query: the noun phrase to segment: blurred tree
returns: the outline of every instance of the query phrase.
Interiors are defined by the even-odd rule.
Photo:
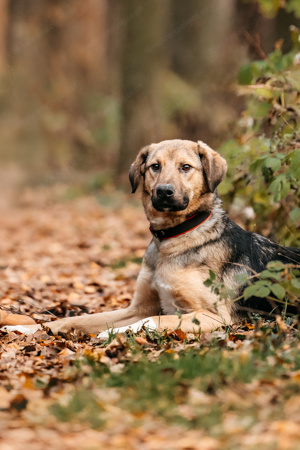
[[[0,3],[0,74],[1,76],[4,72],[5,68],[7,64],[7,50],[6,46],[7,26],[7,21],[8,17],[7,10],[7,0],[2,0]]]
[[[40,59],[41,47],[41,40],[44,30],[40,28],[40,18],[43,0],[37,3],[33,0],[29,0],[25,3],[17,0],[7,0],[7,25],[6,36],[7,58],[10,65],[20,74],[20,78],[24,81],[34,80],[34,84],[39,81],[38,70],[33,70],[34,64],[37,66]]]
[[[207,65],[211,51],[211,34],[216,14],[216,4],[218,0],[212,0],[208,2],[204,0],[186,0],[183,2],[180,0],[173,0],[171,10],[173,27],[171,45],[173,67],[176,72],[185,79],[198,85],[202,74],[207,69]]]
[[[125,22],[124,39],[122,52],[121,83],[121,114],[120,147],[118,165],[118,174],[127,172],[139,148],[160,138],[159,125],[157,118],[157,107],[158,99],[156,93],[157,78],[161,70],[162,60],[161,52],[163,39],[162,35],[167,1],[163,0],[155,0],[144,2],[137,0],[123,0],[123,21]]]
[[[106,77],[106,0],[98,2],[88,0],[83,3],[79,0],[29,0],[25,3],[18,0],[8,0],[8,24],[6,36],[7,55],[16,77],[16,81],[10,97],[14,99],[11,105],[15,111],[20,111],[22,118],[26,117],[25,131],[31,139],[30,146],[27,156],[29,161],[43,161],[51,169],[56,171],[68,165],[74,165],[77,169],[88,168],[100,161],[99,150],[89,128],[89,99],[105,89]],[[34,150],[32,143],[33,136],[38,140],[38,158],[33,158]]]
[[[106,38],[106,52],[109,77],[107,77],[108,92],[115,94],[119,94],[120,90],[120,75],[121,58],[124,30],[126,23],[122,19],[122,14],[123,6],[120,0],[110,0],[107,3],[106,28],[105,26]]]
[[[38,93],[39,99],[43,107],[43,112],[40,116],[40,126],[43,133],[47,154],[46,153],[48,167],[56,171],[69,160],[71,150],[70,146],[76,129],[76,119],[80,110],[80,98],[77,94],[76,80],[78,71],[75,61],[71,56],[70,39],[72,21],[69,17],[74,17],[76,2],[71,3],[67,0],[42,0],[43,9],[40,15],[40,21],[41,39],[44,52],[40,61],[41,89]],[[73,145],[72,151],[77,154],[77,146]]]
[[[105,89],[107,82],[107,59],[108,31],[106,27],[107,23],[107,18],[108,2],[105,0],[98,1],[92,0],[85,0],[84,2],[77,0],[77,4],[75,17],[77,26],[72,28],[70,37],[72,52],[77,67],[78,73],[83,85],[87,88],[89,87]]]
[[[218,144],[223,137],[229,121],[236,118],[237,101],[232,94],[232,85],[241,55],[241,50],[237,45],[237,36],[234,28],[235,6],[234,0],[228,0],[221,5],[219,0],[212,0],[208,2],[204,0],[173,0],[171,4],[172,8],[171,22],[172,22],[171,38],[169,44],[172,57],[172,68],[184,81],[194,88],[196,98],[198,98],[198,105],[196,110],[180,108],[172,114],[178,130],[178,135],[184,138],[194,140],[200,138],[209,142],[213,146]],[[214,111],[212,120],[212,111]]]
[[[224,42],[228,37],[232,16],[234,12],[234,2],[230,0],[223,2],[220,8],[220,0],[211,0],[208,2],[205,0],[172,0],[172,21],[173,25],[171,42],[172,46],[171,50],[174,70],[185,79],[201,87],[202,81],[211,70],[212,67],[218,70],[218,66],[222,63],[224,56],[217,51],[220,47],[220,43]]]

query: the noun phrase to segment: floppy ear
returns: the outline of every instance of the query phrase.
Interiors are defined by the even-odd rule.
[[[227,169],[227,164],[224,158],[221,157],[218,153],[211,149],[208,145],[201,141],[198,141],[198,153],[200,157],[205,177],[206,177],[207,184],[210,192],[214,192],[216,188],[220,183],[223,179],[226,173]]]
[[[146,146],[141,149],[131,167],[129,171],[129,178],[131,185],[132,189],[132,193],[135,193],[139,184],[141,176],[142,175],[144,174],[144,165],[148,156],[149,152],[149,146]]]

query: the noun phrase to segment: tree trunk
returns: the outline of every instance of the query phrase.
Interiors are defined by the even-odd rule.
[[[235,79],[237,67],[239,60],[238,50],[236,46],[236,30],[232,28],[235,9],[234,0],[172,0],[172,24],[170,34],[170,46],[172,57],[172,67],[175,72],[194,89],[200,107],[196,110],[187,111],[183,108],[173,112],[173,120],[176,125],[178,133],[182,138],[194,140],[201,139],[208,142],[213,146],[219,144],[218,137],[227,125],[236,115],[235,111],[234,98],[230,87]]]
[[[8,14],[8,1],[6,0],[2,0],[0,3],[0,75],[3,75],[5,73],[7,66],[7,44],[6,40],[7,36]]]
[[[107,79],[107,89],[110,94],[115,95],[119,95],[120,91],[121,75],[120,71],[121,63],[122,45],[124,34],[124,29],[126,24],[124,20],[122,20],[123,5],[120,0],[109,0],[107,7],[107,17],[105,30],[106,38],[107,71],[110,75]]]
[[[106,31],[105,27],[107,0],[33,0],[8,0],[8,25],[6,35],[6,41],[9,64],[13,67],[14,83],[10,98],[10,102],[15,112],[19,111],[21,118],[27,117],[26,131],[33,127],[35,136],[38,142],[40,161],[57,172],[61,168],[72,164],[80,169],[93,167],[101,158],[99,150],[90,134],[87,102],[104,89],[107,75],[106,68]]]
[[[160,135],[159,124],[156,120],[157,112],[156,80],[161,68],[162,33],[163,23],[165,16],[164,11],[167,4],[164,0],[156,0],[141,2],[137,0],[124,0],[123,20],[125,21],[124,39],[122,52],[121,83],[121,116],[120,147],[118,165],[118,172],[121,176],[121,182],[124,178],[123,174],[127,172],[139,149],[143,146],[159,139]]]
[[[217,67],[219,63],[220,55],[218,51],[228,33],[230,20],[233,8],[233,4],[232,0],[228,0],[224,3],[219,0],[172,0],[172,20],[173,28],[171,31],[172,36],[171,45],[173,67],[175,71],[186,80],[198,86],[201,85],[202,80],[213,67]]]

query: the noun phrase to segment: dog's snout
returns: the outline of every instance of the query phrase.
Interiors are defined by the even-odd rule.
[[[177,211],[185,210],[189,202],[188,196],[181,192],[178,193],[177,189],[171,184],[159,184],[153,191],[152,197],[151,199],[153,207],[158,211],[164,212]]]
[[[159,185],[156,190],[157,197],[161,199],[162,200],[170,198],[174,196],[175,191],[173,186],[169,184],[165,184],[167,185]]]

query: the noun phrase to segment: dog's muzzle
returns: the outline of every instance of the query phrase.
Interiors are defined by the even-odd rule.
[[[172,212],[184,210],[189,205],[189,200],[187,196],[183,196],[180,200],[175,194],[175,188],[170,184],[166,184],[164,185],[159,185],[155,190],[152,196],[152,204],[155,209],[162,212],[167,211],[172,211]]]

